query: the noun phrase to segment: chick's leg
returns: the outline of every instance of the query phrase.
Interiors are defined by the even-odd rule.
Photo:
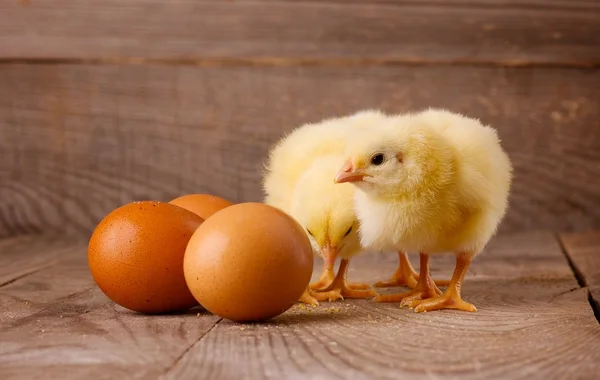
[[[350,286],[347,282],[346,277],[350,259],[342,259],[337,275],[330,285],[322,291],[313,293],[313,296],[319,301],[329,300],[330,302],[338,299],[351,298],[368,298],[377,296],[377,293],[371,289],[357,289]],[[356,285],[363,285],[361,284],[353,284]]]
[[[333,281],[335,277],[335,274],[332,267],[328,266],[327,260],[323,260],[323,270],[321,275],[318,281],[310,285],[310,289],[314,290],[318,290],[323,289],[329,286]]]
[[[319,280],[309,286],[311,290],[321,291],[325,289],[331,285],[335,278],[335,276],[333,268],[333,264],[328,264],[328,260],[324,260],[323,270]],[[347,285],[352,289],[360,290],[371,289],[370,285],[366,284],[358,283],[351,283]]]
[[[472,255],[465,253],[458,253],[456,257],[456,265],[455,270],[449,285],[445,293],[429,299],[425,299],[421,301],[415,301],[411,306],[415,307],[415,312],[420,312],[437,310],[442,309],[455,309],[472,312],[478,311],[475,306],[462,300],[460,293],[460,287],[471,261]]]
[[[401,306],[404,306],[408,301],[417,300],[434,297],[442,293],[437,287],[435,283],[431,278],[429,272],[429,255],[420,252],[420,272],[419,279],[414,289],[406,292],[396,294],[382,295],[375,298],[375,302],[396,302],[401,301]]]
[[[399,262],[398,268],[389,280],[380,281],[375,284],[375,287],[381,287],[379,288],[389,287],[393,287],[405,285],[411,288],[415,287],[417,283],[418,277],[417,273],[412,266],[405,252],[398,252]]]
[[[389,280],[377,282],[374,286],[380,288],[401,286],[405,285],[411,288],[415,288],[416,287],[419,276],[410,263],[407,253],[403,252],[398,252],[399,261],[399,265],[396,271]],[[448,285],[449,281],[441,280],[434,280],[435,284],[441,286]]]

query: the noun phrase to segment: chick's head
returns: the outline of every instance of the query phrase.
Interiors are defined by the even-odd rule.
[[[316,252],[322,255],[328,266],[332,269],[337,257],[349,257],[360,252],[360,245],[357,220],[353,207],[354,188],[350,185],[340,186],[333,183],[332,178],[338,170],[343,160],[341,156],[325,156],[315,160],[312,166],[306,171],[298,182],[294,194],[292,205],[292,214],[304,227]]]
[[[357,133],[349,140],[346,151],[346,159],[334,179],[335,183],[352,183],[365,192],[384,198],[398,198],[434,190],[445,182],[452,180],[454,164],[451,148],[435,130],[421,123],[410,115],[390,117],[387,121],[372,126],[368,132]]]

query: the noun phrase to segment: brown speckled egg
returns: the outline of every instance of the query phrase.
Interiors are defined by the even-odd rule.
[[[288,310],[300,297],[310,281],[313,267],[313,253],[307,235],[296,221],[285,213],[271,206],[260,203],[241,203],[226,208],[218,212],[204,222],[191,238],[185,253],[184,270],[186,281],[192,293],[204,308],[215,314],[238,322],[267,320]]]
[[[91,237],[88,247],[88,263],[93,277],[100,289],[114,302],[126,308],[143,313],[162,313],[187,309],[198,304],[186,286],[183,270],[183,258],[188,241],[203,221],[199,216],[183,208],[163,202],[144,201],[131,203],[120,207],[110,213],[98,224]]]
[[[207,219],[215,213],[233,204],[232,202],[216,196],[208,194],[190,194],[181,196],[170,201],[169,203],[177,205],[195,213],[204,219]]]

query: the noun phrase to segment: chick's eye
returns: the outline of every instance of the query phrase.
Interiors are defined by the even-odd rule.
[[[308,229],[306,229],[309,235],[314,237],[313,233]]]
[[[372,165],[377,165],[375,166],[381,165],[384,161],[384,155],[381,153],[377,153],[372,156],[370,161]]]
[[[344,236],[344,237],[348,236],[351,232],[353,227],[351,226],[347,231]]]

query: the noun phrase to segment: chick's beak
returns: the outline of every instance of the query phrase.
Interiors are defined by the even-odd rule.
[[[325,261],[326,265],[329,270],[333,270],[338,253],[338,247],[334,246],[329,243],[327,243],[323,250],[323,257]]]
[[[362,181],[366,174],[361,172],[354,167],[352,163],[348,159],[344,164],[339,171],[334,179],[334,183],[357,182]]]

